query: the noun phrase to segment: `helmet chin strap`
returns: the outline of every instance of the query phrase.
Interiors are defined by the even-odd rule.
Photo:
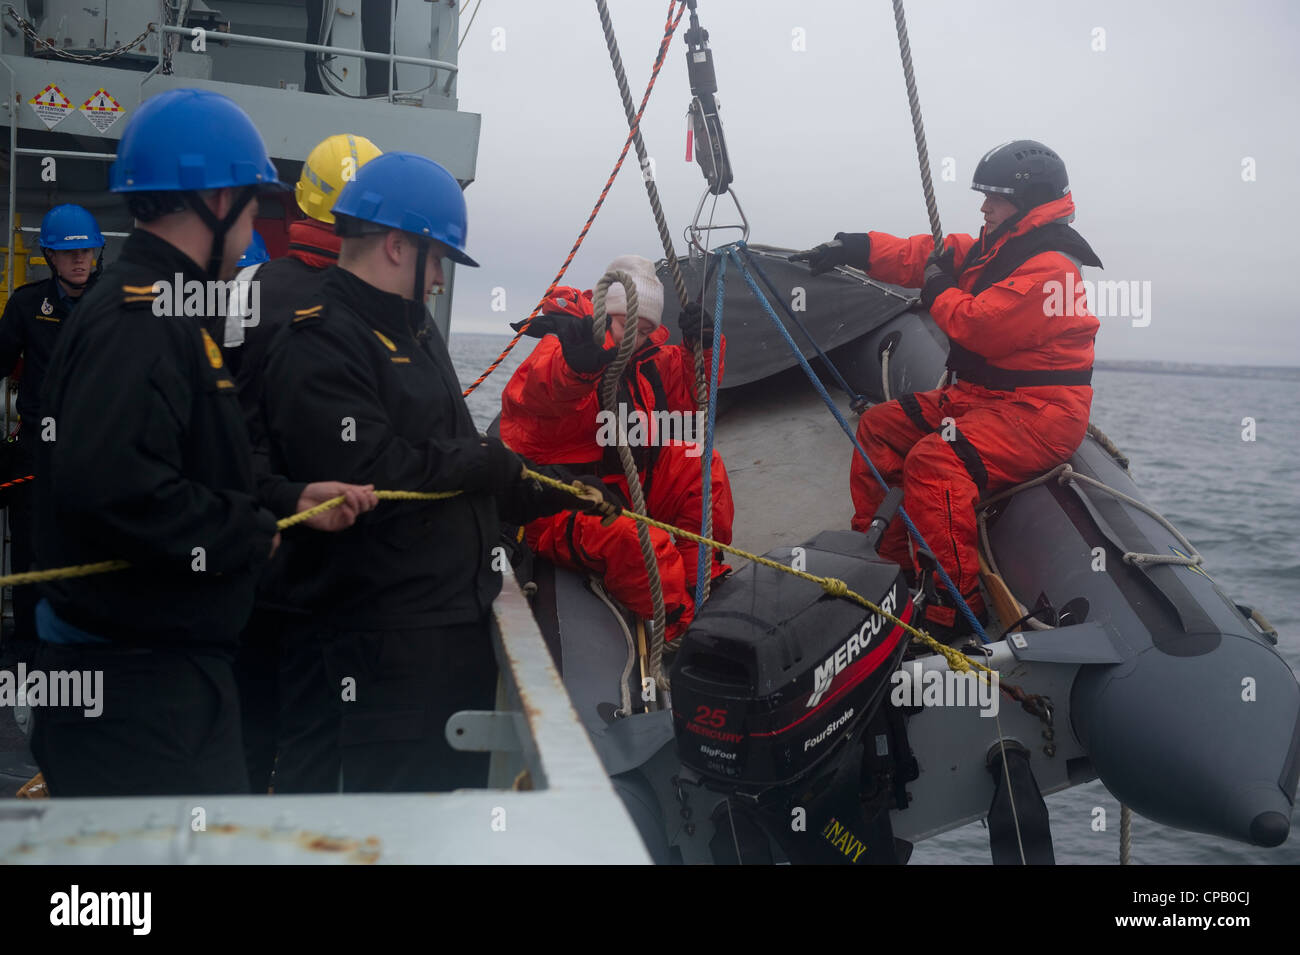
[[[417,240],[417,259],[413,300],[422,307],[425,301],[424,288],[424,282],[426,274],[426,262],[431,243],[428,239],[422,237]]]
[[[103,260],[101,247],[98,251],[94,268],[84,282],[76,283],[60,275],[50,254],[51,250],[42,248],[42,253],[54,278],[68,288],[82,293],[91,285],[97,281],[102,271]]]
[[[417,237],[416,245],[417,255],[413,293],[409,313],[408,320],[413,332],[417,332],[423,323],[423,318],[425,310],[425,300],[424,291],[427,257],[431,243],[429,239],[422,237]]]
[[[245,186],[236,196],[232,206],[224,218],[218,219],[211,209],[196,191],[184,194],[186,201],[213,233],[212,245],[207,268],[209,279],[220,280],[224,254],[225,239],[230,229],[242,214],[244,209],[257,193],[258,186]]]

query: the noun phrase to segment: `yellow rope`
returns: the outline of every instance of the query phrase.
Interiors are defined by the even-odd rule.
[[[840,579],[817,576],[769,559],[625,509],[619,509],[621,515],[660,529],[675,536],[690,540],[817,584],[830,595],[851,600],[901,627],[914,639],[945,658],[950,668],[958,672],[982,671],[989,674],[996,674],[995,670],[971,660],[959,651],[942,643],[853,591]],[[123,569],[130,566],[125,560],[110,560],[96,563],[0,576],[0,586],[12,586],[95,574]],[[307,520],[342,504],[345,498],[341,495],[276,522],[279,529],[285,529]],[[380,490],[374,493],[380,500],[414,500],[429,501],[450,498],[463,492],[421,492]],[[527,468],[524,476],[589,501],[593,500],[591,493]]]
[[[968,658],[959,651],[940,642],[928,634],[914,627],[853,591],[841,579],[823,577],[800,571],[781,563],[705,537],[660,521],[623,509],[622,515],[700,544],[716,548],[754,562],[817,584],[830,595],[849,599],[900,626],[916,640],[946,659],[950,668],[958,672],[984,671],[989,674],[997,674],[994,670]],[[581,497],[581,492],[557,480],[527,469],[524,475],[551,487],[564,490]]]
[[[16,586],[91,575],[125,569],[132,565],[124,560],[104,561],[58,568],[17,573],[0,577],[0,587]],[[312,518],[342,504],[346,498],[340,495],[277,522],[277,529],[282,530]],[[376,496],[382,500],[439,500],[459,495],[461,491],[439,492],[376,491]]]
[[[18,573],[0,577],[0,586],[15,586],[43,582],[51,580],[89,575],[123,569],[130,566],[128,562],[120,559],[52,569]]]
[[[277,521],[277,528],[281,530],[288,528],[319,515],[343,503],[344,497],[340,495],[286,518]],[[428,501],[444,499],[459,495],[461,491],[439,492],[381,491],[374,492],[379,500],[421,500]],[[4,583],[5,578],[0,578],[0,586]]]

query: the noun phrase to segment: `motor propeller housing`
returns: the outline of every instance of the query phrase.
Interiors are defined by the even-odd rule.
[[[672,671],[674,728],[682,761],[708,779],[750,791],[793,783],[818,767],[877,710],[908,641],[903,627],[851,600],[828,595],[819,584],[752,563],[734,575],[700,611],[683,641]],[[914,608],[898,565],[878,558],[865,535],[850,531],[827,531],[800,548],[779,548],[765,556],[821,576],[842,579],[848,587],[902,620],[910,620]]]

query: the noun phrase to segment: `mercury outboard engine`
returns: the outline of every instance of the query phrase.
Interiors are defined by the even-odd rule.
[[[737,573],[704,605],[683,640],[672,670],[672,715],[679,756],[706,788],[728,795],[713,849],[717,863],[761,861],[883,863],[905,862],[911,846],[893,839],[888,811],[906,806],[904,784],[917,776],[907,744],[902,711],[882,704],[910,640],[903,628],[850,600],[827,595],[818,584],[752,563]],[[835,577],[888,612],[910,623],[915,610],[899,565],[880,559],[874,549],[902,494],[889,495],[869,534],[827,530],[801,547],[776,549],[764,556],[822,577]]]

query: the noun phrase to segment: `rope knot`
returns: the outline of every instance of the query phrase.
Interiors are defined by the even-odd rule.
[[[849,592],[848,584],[841,579],[833,578],[826,578],[822,583],[825,592],[834,597],[847,597]]]
[[[956,649],[944,645],[940,645],[942,654],[948,662],[951,670],[960,673],[967,673],[972,671],[972,667],[970,661]]]

